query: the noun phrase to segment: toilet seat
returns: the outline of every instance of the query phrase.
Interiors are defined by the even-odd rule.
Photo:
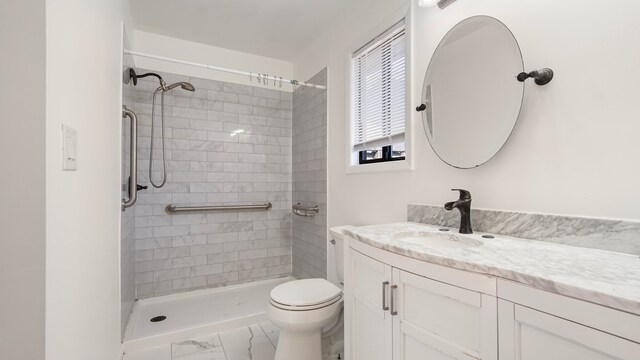
[[[341,289],[325,279],[306,279],[302,280],[297,280],[282,284],[274,288],[271,292],[271,297],[270,302],[273,306],[284,310],[295,311],[305,311],[314,310],[329,306],[341,300],[342,298],[342,293]]]
[[[342,295],[338,295],[337,297],[325,303],[318,304],[309,306],[303,306],[289,305],[283,304],[276,302],[271,298],[270,304],[275,307],[283,310],[292,311],[306,311],[317,310],[334,304],[342,299]]]

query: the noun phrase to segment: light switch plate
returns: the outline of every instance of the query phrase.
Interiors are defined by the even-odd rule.
[[[62,127],[62,170],[67,171],[77,171],[77,130],[68,126],[63,124]]]

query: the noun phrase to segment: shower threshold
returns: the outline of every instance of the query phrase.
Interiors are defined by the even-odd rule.
[[[209,334],[255,324],[267,320],[266,312],[271,290],[278,285],[295,279],[291,277],[286,277],[217,288],[200,290],[140,300],[135,303],[126,329],[123,343],[124,353],[133,352],[177,341],[185,341],[204,334]]]

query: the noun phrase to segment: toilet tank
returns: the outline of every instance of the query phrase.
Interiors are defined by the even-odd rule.
[[[328,246],[327,263],[327,279],[331,282],[341,287],[344,283],[344,237],[342,230],[348,226],[339,226],[330,228],[330,237]]]

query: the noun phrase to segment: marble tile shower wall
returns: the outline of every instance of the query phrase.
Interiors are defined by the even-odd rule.
[[[138,299],[208,287],[214,287],[291,275],[291,148],[292,130],[291,93],[169,74],[162,74],[168,82],[189,81],[196,87],[195,93],[176,88],[165,96],[167,183],[163,188],[142,190],[135,208],[135,242],[136,288]],[[141,80],[136,88],[136,109],[139,119],[139,184],[149,185],[148,173],[151,136],[151,100],[158,82]],[[271,211],[178,214],[168,215],[164,208],[171,203],[185,206],[202,205],[260,204],[271,201],[274,207]],[[160,159],[160,127],[156,127],[153,158]],[[161,162],[154,160],[154,182],[161,180]]]
[[[293,94],[293,185],[293,203],[300,203],[305,206],[319,205],[320,212],[315,217],[304,217],[293,215],[293,243],[292,247],[293,261],[293,276],[300,279],[305,278],[326,278],[327,228],[326,206],[327,202],[327,100],[327,90],[300,87]],[[323,85],[327,84],[327,72],[325,68],[308,82]]]

